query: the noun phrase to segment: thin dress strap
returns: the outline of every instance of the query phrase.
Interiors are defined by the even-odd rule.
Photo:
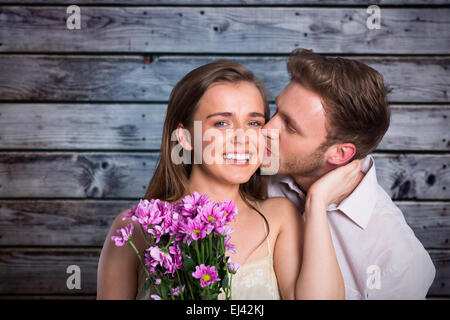
[[[267,241],[268,252],[268,256],[272,255],[271,254],[271,248],[270,241],[266,224],[266,220],[263,219],[263,223],[266,237]],[[260,211],[261,211],[260,205],[258,201],[256,201],[257,206]]]

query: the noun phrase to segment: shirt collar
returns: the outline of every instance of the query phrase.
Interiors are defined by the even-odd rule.
[[[362,170],[365,174],[363,178],[355,190],[338,205],[332,204],[328,206],[327,211],[332,211],[339,210],[364,230],[367,227],[377,199],[377,192],[376,192],[378,184],[376,174],[375,164],[371,155],[370,155],[362,159]],[[298,186],[292,176],[288,175],[282,175],[279,180],[280,182],[288,185],[290,189],[296,192],[303,201],[305,200],[305,194]]]

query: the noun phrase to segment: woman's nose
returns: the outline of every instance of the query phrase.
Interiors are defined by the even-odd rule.
[[[246,142],[246,135],[243,128],[238,127],[240,128],[235,128],[233,134],[233,143],[241,144],[245,144]]]

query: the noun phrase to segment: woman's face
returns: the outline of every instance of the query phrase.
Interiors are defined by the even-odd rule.
[[[201,150],[202,154],[202,163],[196,166],[208,175],[221,181],[225,181],[231,184],[239,184],[247,182],[260,165],[265,147],[264,138],[260,130],[265,123],[264,112],[264,103],[260,93],[256,86],[248,82],[232,83],[222,82],[211,85],[206,91],[200,100],[193,118],[197,126],[201,123],[202,141],[201,148],[194,143],[194,155]],[[195,131],[190,134],[195,141]]]

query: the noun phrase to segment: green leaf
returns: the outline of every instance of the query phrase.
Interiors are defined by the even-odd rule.
[[[144,284],[144,290],[148,290],[149,289],[151,284],[151,280],[149,279],[147,279]]]
[[[168,295],[168,287],[165,287],[167,286],[161,284],[160,287],[162,295],[161,299],[162,298],[163,299],[167,299]]]
[[[225,290],[227,288],[229,280],[228,276],[225,276],[222,281],[221,284],[222,289]]]
[[[194,271],[195,269],[195,263],[193,259],[191,258],[187,258],[189,259],[185,259],[183,265],[184,263],[184,268],[185,272],[189,273],[190,271]]]

